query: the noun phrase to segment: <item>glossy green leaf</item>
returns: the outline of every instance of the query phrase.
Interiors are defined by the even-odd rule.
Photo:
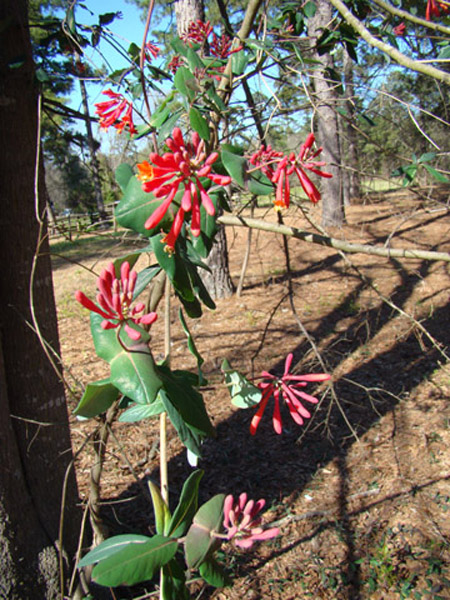
[[[192,47],[188,47],[187,50],[186,56],[188,60],[189,66],[191,71],[194,72],[196,68],[200,69],[204,69],[205,65],[199,55]]]
[[[311,0],[309,0],[303,7],[303,9],[304,13],[307,18],[313,18],[316,13],[317,7],[315,3]]]
[[[133,327],[141,331],[142,339],[136,342],[132,341],[123,330],[121,334],[122,346],[117,339],[117,330],[113,329],[105,330],[101,328],[102,316],[91,312],[91,330],[97,355],[110,363],[111,372],[110,381],[120,392],[135,402],[148,405],[154,401],[162,384],[150,351],[145,341],[149,337],[146,331],[133,325]],[[123,347],[129,348],[129,352]]]
[[[162,145],[168,137],[170,137],[174,128],[184,111],[184,108],[179,108],[166,120],[162,126],[158,128],[158,144]]]
[[[271,195],[274,191],[274,187],[272,183],[266,175],[260,171],[255,171],[248,176],[248,191],[253,194],[258,196]]]
[[[210,136],[210,131],[209,126],[207,120],[203,117],[198,109],[192,106],[189,112],[189,118],[190,124],[193,130],[197,132],[202,139],[209,142]]]
[[[223,512],[223,507],[225,494],[218,494],[201,506],[194,517],[193,522],[186,536],[185,543],[185,556],[188,567],[192,569],[197,568],[203,562],[220,546],[220,541],[213,534],[222,532]]]
[[[199,573],[207,583],[215,587],[225,587],[231,585],[231,580],[225,572],[223,568],[214,558],[211,556],[199,565]]]
[[[111,383],[109,379],[98,381],[87,384],[85,391],[78,405],[73,412],[74,415],[89,418],[96,416],[106,411],[117,399],[119,395],[118,389],[113,385]]]
[[[190,428],[185,422],[180,412],[172,402],[165,390],[161,390],[160,397],[164,405],[165,410],[170,421],[177,432],[181,442],[196,456],[201,457],[201,448],[202,436]]]
[[[171,517],[169,508],[166,503],[162,497],[159,487],[151,481],[149,481],[148,484],[151,495],[155,518],[155,524],[157,533],[161,535],[165,535],[165,532],[168,527]]]
[[[201,367],[204,362],[204,360],[198,351],[183,314],[183,313],[180,307],[179,312],[179,317],[183,330],[187,336],[188,344],[188,348],[192,355],[197,359],[197,363],[199,378],[200,385],[205,385],[204,379],[202,374]]]
[[[182,41],[179,37],[175,36],[173,36],[170,42],[170,45],[173,49],[175,53],[185,57],[187,56],[188,48]]]
[[[249,58],[242,49],[238,52],[232,54],[232,72],[235,76],[239,76],[244,73],[249,61]]]
[[[166,214],[154,229],[148,230],[145,227],[145,223],[149,217],[162,203],[164,199],[158,199],[151,193],[145,192],[142,188],[142,183],[135,177],[131,177],[129,180],[122,198],[115,210],[115,215],[117,220],[120,225],[126,228],[131,229],[149,238],[162,230],[169,230],[178,207],[175,202],[170,206]]]
[[[160,581],[162,594],[161,596],[162,600],[190,600],[191,596],[185,584],[186,582],[185,570],[179,565],[178,561],[174,558],[165,565],[162,570],[162,576]]]
[[[419,163],[423,163],[428,162],[436,158],[436,153],[432,152],[428,152],[430,153],[425,153],[420,156],[417,162]]]
[[[115,587],[122,585],[131,586],[151,579],[156,571],[166,564],[174,557],[179,544],[175,541],[160,535],[157,535],[143,543],[131,543],[121,550],[97,564],[92,571],[92,579],[100,585]]]
[[[226,169],[228,173],[232,178],[234,182],[245,188],[246,173],[247,167],[247,162],[245,158],[231,152],[222,149],[221,154],[221,158],[222,162]]]
[[[195,470],[184,483],[179,502],[174,512],[168,527],[166,534],[172,537],[180,537],[184,535],[191,523],[198,506],[198,492],[199,484],[204,474],[203,470]]]
[[[129,423],[136,422],[149,418],[155,417],[164,412],[164,407],[161,402],[160,403],[157,398],[155,401],[150,404],[135,404],[130,408],[120,415],[119,422],[125,422]]]
[[[176,250],[173,254],[166,252],[164,243],[162,243],[162,235],[152,237],[152,245],[155,256],[159,264],[167,274],[172,283],[177,294],[180,298],[192,303],[196,299],[191,285],[188,272],[184,260],[180,255],[178,243]]]
[[[78,563],[77,567],[80,568],[90,565],[103,560],[122,550],[130,544],[143,544],[152,539],[147,536],[135,534],[126,534],[112,537],[106,540],[85,555]]]
[[[133,296],[134,301],[146,288],[155,276],[159,274],[162,269],[158,266],[152,266],[139,271]]]
[[[191,71],[187,68],[182,66],[177,71],[174,77],[174,84],[176,89],[191,102],[195,99],[196,93],[192,86],[187,84],[190,80],[195,82],[195,78]]]
[[[224,375],[226,385],[227,385],[231,398],[232,404],[239,408],[248,408],[257,405],[260,401],[262,397],[261,391],[239,372],[233,369],[227,359],[224,359],[222,363],[221,369]]]
[[[127,186],[129,181],[134,175],[132,167],[125,163],[121,163],[117,168],[115,172],[115,178],[121,189],[123,193]]]

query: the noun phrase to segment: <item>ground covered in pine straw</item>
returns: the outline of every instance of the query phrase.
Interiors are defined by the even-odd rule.
[[[450,598],[450,412],[449,407],[450,369],[441,350],[449,352],[450,330],[449,298],[450,290],[449,263],[376,257],[360,254],[349,255],[350,264],[335,250],[291,239],[289,244],[296,315],[290,306],[282,240],[271,233],[254,232],[249,266],[242,296],[217,301],[217,310],[188,325],[205,360],[204,371],[209,383],[203,394],[218,435],[205,443],[200,466],[205,472],[201,485],[201,502],[220,492],[238,494],[245,490],[250,497],[267,499],[266,520],[278,522],[282,535],[249,551],[225,551],[220,556],[233,578],[233,586],[218,590],[192,583],[193,597],[218,600],[301,599],[429,599]],[[75,302],[73,295],[78,288],[93,296],[95,289],[95,276],[111,259],[128,253],[138,241],[107,233],[69,245],[57,240],[52,242],[55,285],[63,359],[72,391],[79,397],[86,383],[108,376],[108,365],[96,358],[90,336],[88,313]],[[114,423],[108,444],[101,488],[103,517],[110,533],[153,531],[152,508],[145,489],[148,478],[158,481],[158,424],[156,420],[133,425]],[[294,352],[295,373],[323,371],[299,325],[299,321],[313,339],[332,376],[336,398],[325,385],[313,391],[322,401],[307,426],[300,428],[283,413],[284,434],[278,436],[272,429],[270,405],[254,438],[248,433],[253,410],[239,410],[231,405],[219,367],[223,358],[249,376],[268,370],[280,373],[287,353]],[[446,204],[398,195],[384,195],[348,209],[348,225],[329,232],[341,239],[395,248],[412,247],[450,252],[450,220]],[[72,419],[73,444],[77,454],[77,475],[82,502],[88,499],[93,452],[85,440],[97,423]],[[169,475],[173,502],[190,471],[185,452],[173,431],[169,429]],[[172,366],[196,369],[178,320],[178,305],[172,301]],[[232,278],[237,284],[247,241],[247,229],[237,228],[227,230]],[[163,318],[152,327],[152,346],[155,359],[163,358]],[[311,226],[294,206],[284,218],[287,224],[311,230]],[[254,216],[277,220],[272,210],[260,208]],[[121,590],[116,598],[133,598],[132,590]],[[382,301],[380,294],[400,308],[401,313]],[[312,208],[310,215],[318,221],[320,209]],[[152,258],[142,258],[138,266],[148,265]]]

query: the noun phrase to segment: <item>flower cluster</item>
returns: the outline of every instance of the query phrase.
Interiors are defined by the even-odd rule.
[[[149,41],[145,46],[145,56],[148,61],[151,62],[153,58],[156,59],[161,49]]]
[[[324,373],[300,375],[294,375],[289,373],[293,358],[293,354],[291,353],[286,357],[284,373],[282,377],[278,377],[265,371],[262,372],[262,377],[270,381],[261,381],[258,385],[262,392],[262,397],[258,405],[258,409],[251,422],[250,429],[250,433],[254,436],[256,432],[270,397],[273,395],[275,402],[273,417],[273,424],[276,434],[282,434],[282,424],[280,410],[280,395],[284,400],[289,410],[291,417],[297,424],[302,425],[305,419],[311,418],[311,414],[303,405],[300,400],[301,399],[316,405],[318,400],[314,397],[301,391],[309,382],[322,382],[330,379],[330,375]]]
[[[107,130],[110,126],[114,126],[120,133],[127,127],[130,135],[138,133],[133,123],[132,112],[132,104],[124,98],[122,94],[114,92],[110,89],[101,92],[111,99],[101,102],[95,104],[96,108],[96,113],[99,117],[99,123],[102,129]]]
[[[235,544],[240,547],[246,549],[250,548],[255,541],[267,540],[279,535],[279,528],[264,529],[261,526],[262,518],[257,516],[265,505],[265,500],[261,499],[256,502],[252,500],[247,501],[247,494],[242,492],[236,504],[232,495],[228,495],[225,499],[224,504],[224,527],[227,531],[227,540],[233,539]]]
[[[179,55],[175,55],[168,64],[167,67],[174,75],[183,64],[183,60]]]
[[[151,325],[157,320],[157,314],[153,312],[137,316],[145,310],[145,304],[141,301],[131,308],[137,277],[137,273],[130,270],[129,262],[123,262],[120,271],[120,280],[116,276],[114,264],[110,263],[107,268],[102,271],[97,281],[99,292],[97,296],[98,306],[81,291],[75,292],[75,298],[87,309],[100,315],[104,318],[101,324],[102,329],[111,329],[123,326],[130,339],[137,341],[142,335],[128,324],[129,320],[138,325]]]
[[[250,159],[250,163],[253,164],[262,170],[276,186],[276,191],[275,206],[288,208],[290,201],[290,185],[289,176],[295,172],[304,191],[308,197],[313,203],[317,203],[321,197],[320,193],[314,184],[310,179],[306,171],[310,171],[322,177],[331,178],[332,174],[320,170],[319,168],[327,164],[323,161],[315,160],[322,151],[321,147],[312,152],[312,147],[315,141],[314,133],[310,133],[301,147],[297,156],[292,152],[288,155],[284,156],[282,153],[273,151],[270,146],[262,146],[258,152],[254,153]]]
[[[181,230],[186,212],[192,212],[190,227],[191,233],[196,237],[200,235],[200,200],[208,215],[215,215],[214,204],[202,184],[200,178],[204,177],[221,186],[228,185],[231,181],[231,177],[211,173],[211,167],[218,157],[218,153],[214,152],[208,156],[205,150],[205,143],[195,131],[192,135],[190,143],[186,143],[180,130],[177,126],[172,133],[172,137],[165,141],[170,151],[161,156],[156,153],[150,153],[150,162],[146,161],[138,165],[139,173],[138,177],[142,182],[143,191],[151,192],[158,198],[164,198],[162,204],[150,215],[145,224],[145,229],[152,229],[157,226],[164,216],[182,183],[184,187],[184,193],[170,231],[162,240],[166,245],[166,249],[173,253],[175,244]]]
[[[406,26],[404,22],[402,22],[397,25],[398,26],[393,27],[393,33],[397,36],[404,36],[406,32]]]
[[[441,16],[441,12],[445,14],[449,12],[450,8],[447,4],[438,0],[428,0],[426,10],[426,20],[431,21],[433,16],[438,18]]]
[[[188,43],[193,43],[203,45],[212,31],[212,27],[209,20],[205,24],[202,20],[198,19],[195,21],[190,22],[187,32],[183,35],[181,37],[182,40]]]
[[[241,45],[233,49],[231,48],[233,40],[226,34],[224,34],[220,37],[213,33],[213,39],[211,45],[211,54],[217,58],[225,60],[232,54],[240,51],[244,47]]]

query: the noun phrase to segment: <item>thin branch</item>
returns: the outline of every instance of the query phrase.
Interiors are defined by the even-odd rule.
[[[450,85],[450,73],[435,68],[429,65],[422,64],[408,57],[390,45],[374,37],[358,18],[353,14],[341,0],[330,0],[331,4],[336,8],[348,24],[352,26],[368,44],[382,51],[399,64],[414,71],[419,72]]]
[[[387,248],[348,242],[327,236],[305,231],[289,226],[266,222],[258,219],[246,218],[241,216],[223,215],[216,220],[224,225],[248,227],[265,231],[297,238],[309,243],[313,243],[333,248],[348,253],[359,253],[371,255],[382,256],[389,258],[419,259],[424,260],[450,262],[450,253],[430,251],[415,249]]]
[[[401,9],[395,7],[391,4],[382,0],[371,0],[376,4],[388,12],[403,19],[405,19],[418,25],[426,27],[435,31],[438,31],[445,34],[450,35],[450,28],[437,23],[425,20],[410,13]]]

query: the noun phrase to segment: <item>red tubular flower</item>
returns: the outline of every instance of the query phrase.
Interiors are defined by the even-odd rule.
[[[179,68],[183,65],[183,61],[181,57],[179,55],[175,55],[168,64],[167,68],[174,74],[177,72],[178,68]]]
[[[448,5],[438,0],[428,0],[426,10],[426,20],[431,21],[433,16],[438,18],[441,16],[441,12],[445,14],[450,10]]]
[[[142,186],[144,191],[151,192],[158,198],[164,198],[162,204],[150,215],[145,224],[145,229],[152,229],[157,226],[164,216],[178,191],[180,184],[184,184],[184,193],[181,200],[181,204],[169,233],[162,240],[165,244],[168,251],[173,253],[175,243],[181,230],[186,212],[192,212],[190,229],[193,236],[199,237],[200,233],[200,201],[207,213],[212,216],[216,212],[212,201],[202,184],[200,178],[204,177],[221,186],[228,185],[231,181],[231,177],[211,173],[211,167],[218,157],[219,153],[215,152],[207,156],[204,142],[195,131],[192,135],[190,144],[185,142],[180,128],[175,128],[172,133],[172,138],[166,139],[166,144],[171,151],[161,156],[156,153],[150,153],[150,163],[146,161],[138,165],[140,173],[139,177],[143,182]]]
[[[406,32],[406,26],[404,22],[401,22],[401,23],[393,28],[393,33],[397,36],[404,36]]]
[[[209,35],[212,31],[212,27],[209,20],[205,23],[199,19],[197,21],[193,21],[189,24],[187,32],[181,36],[182,41],[189,42],[198,44],[203,45]]]
[[[265,505],[265,500],[261,499],[256,502],[252,500],[247,501],[247,493],[242,493],[239,497],[238,501],[235,503],[232,495],[228,495],[225,499],[224,504],[224,527],[227,531],[227,536],[228,540],[234,539],[234,543],[238,546],[245,549],[250,548],[255,541],[267,540],[279,535],[279,528],[264,529],[261,527],[262,519],[257,516]]]
[[[276,191],[275,206],[288,208],[290,201],[290,184],[289,177],[295,172],[303,189],[308,197],[313,203],[317,203],[321,197],[320,193],[309,177],[306,171],[311,171],[319,176],[329,178],[333,175],[322,171],[318,168],[325,165],[325,162],[314,160],[322,152],[322,148],[312,152],[312,146],[315,140],[314,134],[310,133],[301,147],[297,156],[292,151],[289,155],[285,156],[280,152],[276,152],[269,146],[261,146],[260,150],[252,155],[250,162],[261,169],[271,180],[276,186]]]
[[[101,92],[111,98],[111,100],[100,102],[95,104],[96,108],[96,114],[99,115],[99,123],[102,129],[107,130],[110,126],[114,126],[121,134],[124,128],[128,128],[130,135],[137,133],[132,118],[132,104],[124,98],[122,94],[114,92],[110,89]]]
[[[156,59],[161,49],[149,41],[145,46],[145,56],[149,62],[151,62],[153,57]]]
[[[81,291],[75,293],[76,300],[89,310],[98,314],[104,318],[101,324],[102,329],[111,329],[123,326],[130,339],[137,341],[142,335],[128,324],[129,320],[135,324],[150,325],[157,320],[157,314],[153,312],[137,316],[145,310],[145,304],[141,301],[131,308],[137,277],[137,273],[130,270],[129,262],[122,262],[119,280],[116,276],[114,264],[110,263],[108,267],[102,271],[97,281],[99,292],[97,296],[98,306]]]
[[[284,400],[294,421],[301,426],[305,420],[312,416],[299,399],[305,400],[313,404],[317,404],[318,399],[302,391],[308,382],[322,382],[331,379],[330,375],[322,373],[317,374],[295,375],[289,373],[293,358],[292,352],[287,357],[285,363],[285,368],[283,376],[279,378],[265,371],[262,372],[262,377],[270,380],[259,383],[258,386],[262,391],[262,397],[258,405],[258,409],[251,422],[250,429],[250,434],[255,435],[261,419],[263,415],[269,399],[273,395],[275,402],[273,417],[273,424],[276,434],[282,434],[282,424],[280,410],[280,394]]]
[[[219,37],[213,32],[213,40],[211,44],[211,54],[217,58],[225,60],[232,54],[238,52],[244,47],[241,45],[231,50],[232,43],[233,41],[226,33]]]

